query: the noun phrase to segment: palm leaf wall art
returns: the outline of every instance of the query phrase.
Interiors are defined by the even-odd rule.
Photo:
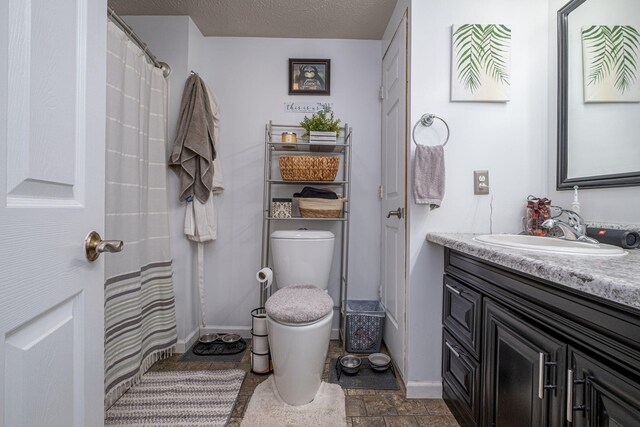
[[[640,102],[639,56],[640,52],[640,33],[635,27],[628,25],[591,25],[582,28],[584,79],[584,92],[585,102]]]
[[[453,27],[452,36],[452,87],[451,96],[453,101],[509,101],[511,49],[511,29],[505,25],[499,24],[466,24]]]

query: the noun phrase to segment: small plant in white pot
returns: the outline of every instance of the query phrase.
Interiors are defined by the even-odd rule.
[[[335,119],[333,111],[328,114],[324,109],[313,114],[310,118],[305,115],[304,119],[300,122],[300,126],[305,129],[306,133],[303,138],[308,139],[310,143],[335,143],[340,130],[341,119]]]

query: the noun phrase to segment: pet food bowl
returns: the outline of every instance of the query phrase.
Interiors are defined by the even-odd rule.
[[[220,337],[218,334],[214,333],[208,333],[210,334],[205,334],[199,337],[199,342],[204,343],[211,343],[219,339]]]
[[[221,337],[221,340],[225,343],[233,343],[238,342],[241,338],[241,336],[237,334],[226,334]]]
[[[347,355],[340,358],[340,364],[343,372],[350,375],[356,374],[359,370],[361,364],[361,360],[358,356]]]
[[[371,368],[377,371],[384,371],[390,367],[391,363],[391,357],[383,353],[374,353],[370,355],[369,354],[368,359],[371,365]]]

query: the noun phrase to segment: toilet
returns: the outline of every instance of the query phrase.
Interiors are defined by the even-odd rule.
[[[273,366],[275,385],[279,395],[287,404],[295,406],[303,405],[312,402],[320,386],[331,333],[334,302],[327,292],[333,255],[335,237],[333,233],[326,231],[298,230],[282,230],[271,233],[271,244],[277,291],[266,301],[267,326],[269,343]]]

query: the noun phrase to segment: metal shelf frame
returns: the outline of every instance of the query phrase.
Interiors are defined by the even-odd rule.
[[[311,222],[318,221],[331,221],[340,223],[340,246],[341,250],[340,263],[340,302],[335,308],[339,313],[340,337],[345,343],[346,313],[346,306],[348,286],[349,254],[349,238],[351,191],[351,183],[352,129],[345,123],[341,130],[336,144],[311,144],[302,141],[295,144],[281,143],[280,139],[282,132],[294,131],[299,135],[303,135],[304,129],[295,125],[284,125],[274,124],[270,121],[265,127],[264,180],[261,267],[269,267],[271,225],[273,221]],[[343,208],[343,216],[339,218],[307,218],[295,217],[283,219],[270,217],[272,194],[272,187],[280,185],[309,185],[307,184],[334,187],[341,187],[347,200]],[[304,154],[337,154],[343,157],[342,173],[338,180],[332,181],[287,181],[272,177],[273,162],[280,155],[297,153]],[[261,285],[260,292],[260,306],[263,306],[270,294],[270,290]]]

